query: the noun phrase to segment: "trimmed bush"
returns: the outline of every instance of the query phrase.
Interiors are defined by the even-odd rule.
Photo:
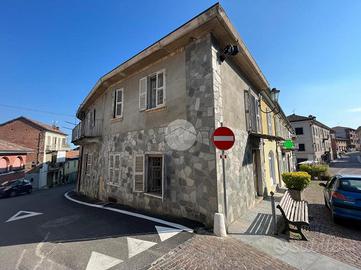
[[[318,179],[322,179],[322,177],[328,175],[328,166],[326,165],[315,165],[301,164],[299,168],[300,170],[301,171],[306,172],[311,175],[312,180],[313,179],[317,178]]]
[[[311,180],[311,175],[306,172],[292,172],[288,173],[283,173],[282,176],[283,180],[286,185],[287,188],[301,191],[303,190],[310,184]]]

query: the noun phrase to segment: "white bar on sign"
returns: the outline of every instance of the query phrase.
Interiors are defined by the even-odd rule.
[[[232,136],[214,136],[214,141],[234,141],[234,137]]]

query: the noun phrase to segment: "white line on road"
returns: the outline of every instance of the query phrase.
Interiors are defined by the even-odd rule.
[[[18,220],[31,217],[43,214],[43,213],[34,212],[26,211],[18,211],[17,213],[8,219],[5,223]]]
[[[86,270],[106,270],[111,268],[116,265],[117,265],[123,262],[122,260],[116,258],[97,252],[93,251],[91,254],[91,256],[88,262]]]
[[[193,230],[185,226],[175,223],[156,218],[141,214],[130,212],[131,211],[122,210],[110,207],[106,207],[106,206],[89,203],[83,202],[72,198],[67,194],[70,192],[66,192],[64,195],[68,200],[84,205],[92,207],[99,208],[123,214],[135,217],[144,219],[162,224],[176,228],[193,234]]]

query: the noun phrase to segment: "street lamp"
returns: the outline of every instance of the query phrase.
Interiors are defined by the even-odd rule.
[[[277,112],[276,109],[278,109],[276,104],[278,104],[278,101],[280,90],[276,89],[277,88],[272,88],[270,91],[271,97],[271,101],[276,105],[269,111],[268,112],[266,108],[266,111],[263,111],[260,106],[260,110],[264,113],[269,114],[267,113],[271,113],[273,112],[277,114],[279,113],[279,109]],[[268,89],[262,91],[264,91],[264,92],[268,91]],[[266,95],[267,97],[267,94]]]
[[[271,94],[271,98],[273,102],[278,102],[278,101],[280,90],[276,89],[277,88],[272,88],[271,92],[270,90]]]

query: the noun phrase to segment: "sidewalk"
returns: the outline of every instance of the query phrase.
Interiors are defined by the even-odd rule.
[[[247,269],[262,270],[296,269],[291,266],[256,249],[240,241],[238,241],[230,237],[220,238],[209,235],[196,235],[189,240],[156,261],[152,265],[149,269],[156,270],[161,270],[165,269],[176,270],[215,269],[226,270]]]
[[[304,248],[307,244],[314,241],[315,235],[310,236],[308,241],[293,240],[289,241],[287,235],[281,235],[273,236],[272,223],[271,204],[269,200],[263,200],[253,208],[243,217],[229,226],[229,236],[242,242],[247,244],[268,255],[278,259],[298,269],[309,269],[346,270],[356,270],[357,268],[323,254],[316,249],[312,249]],[[276,205],[280,200],[282,194],[275,194]],[[278,219],[281,218],[279,210],[276,209]],[[324,235],[323,238],[328,237],[332,238],[332,235]],[[341,241],[345,241],[345,239],[338,239]],[[309,207],[314,207],[311,203]],[[313,225],[311,220],[311,227]]]

